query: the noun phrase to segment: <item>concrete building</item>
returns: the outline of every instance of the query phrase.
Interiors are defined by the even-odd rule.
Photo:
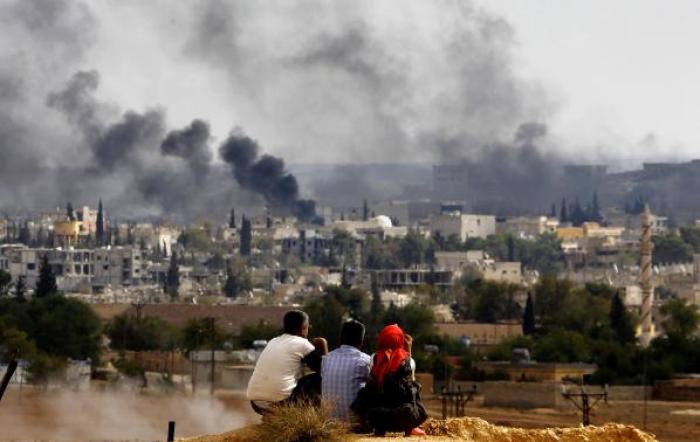
[[[145,271],[143,259],[140,248],[135,247],[118,247],[114,248],[95,249],[94,253],[94,260],[93,287],[104,287],[110,285],[137,285],[144,282],[145,275]]]
[[[107,285],[136,285],[142,283],[143,265],[139,248],[123,247],[100,249],[45,249],[29,248],[21,246],[7,246],[0,249],[2,255],[13,280],[23,277],[27,287],[34,287],[38,276],[41,261],[45,255],[57,279],[57,284],[60,290],[69,291],[87,291]]]
[[[469,250],[471,251],[459,252],[449,252],[441,251],[435,252],[435,256],[437,265],[437,268],[449,270],[456,272],[460,272],[467,266],[472,265],[476,265],[485,259],[485,255],[483,251],[479,250]]]
[[[298,256],[302,261],[311,263],[330,255],[330,251],[333,241],[333,235],[319,232],[312,229],[303,229],[298,231],[297,235],[282,239],[282,253]]]
[[[447,287],[452,285],[454,275],[453,271],[445,270],[415,269],[387,269],[383,270],[370,271],[375,275],[380,286],[393,289],[399,289],[410,288],[431,283],[437,286]]]
[[[487,323],[465,322],[456,322],[452,323],[436,323],[435,325],[439,333],[461,341],[466,343],[478,353],[485,353],[493,349],[506,339],[518,336],[522,336],[522,326],[518,323]]]
[[[452,235],[456,235],[463,241],[470,237],[483,238],[496,233],[496,225],[495,216],[491,215],[463,214],[459,213],[445,213],[430,217],[430,229],[432,234],[439,234],[446,238]]]
[[[498,262],[490,260],[486,261],[482,261],[479,267],[479,269],[485,280],[490,281],[513,284],[518,284],[522,283],[523,276],[522,273],[522,266],[520,262]]]
[[[82,223],[79,221],[62,220],[60,221],[56,221],[53,226],[54,236],[54,247],[74,247],[79,245],[82,228]]]
[[[517,217],[507,218],[497,223],[496,229],[497,233],[509,233],[524,238],[532,238],[545,233],[555,233],[559,224],[558,218],[549,218],[545,216],[538,216],[536,217]]]
[[[408,226],[394,226],[390,217],[386,215],[378,215],[365,221],[361,220],[336,220],[328,227],[334,230],[341,230],[356,234],[369,235],[375,236],[381,239],[396,237],[404,237],[408,232]]]

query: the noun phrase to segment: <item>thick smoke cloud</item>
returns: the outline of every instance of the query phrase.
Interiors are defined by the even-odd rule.
[[[241,130],[236,130],[219,146],[219,153],[223,161],[230,165],[232,174],[241,186],[263,196],[268,204],[289,209],[304,221],[312,221],[315,214],[315,207],[313,202],[299,199],[299,187],[296,177],[287,171],[283,159],[266,154],[259,156],[260,148],[257,141],[247,136]]]
[[[205,177],[209,171],[212,155],[208,144],[211,137],[209,124],[202,120],[196,119],[185,129],[171,131],[163,141],[161,145],[161,150],[164,154],[179,157],[187,161],[195,176],[200,177]]]

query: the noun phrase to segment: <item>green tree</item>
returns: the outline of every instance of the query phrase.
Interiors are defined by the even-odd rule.
[[[241,256],[247,257],[251,255],[252,237],[252,228],[251,221],[247,217],[243,217],[241,224],[239,252]]]
[[[94,362],[99,358],[101,333],[102,328],[100,319],[88,305],[78,300],[67,298],[61,295],[54,295],[34,299],[28,304],[28,314],[32,319],[31,324],[27,324],[25,330],[34,341],[38,349],[50,356],[54,356],[75,359],[82,359],[91,358]]]
[[[534,288],[535,300],[535,310],[536,314],[542,323],[548,323],[555,322],[559,314],[563,312],[563,308],[572,286],[571,282],[567,280],[560,280],[553,276],[543,276]]]
[[[213,318],[199,318],[190,320],[182,330],[182,346],[187,354],[196,350],[202,350],[221,349],[226,339],[226,335]]]
[[[178,243],[182,245],[186,250],[204,253],[209,253],[213,248],[213,244],[210,237],[205,229],[201,228],[190,228],[182,231],[178,239]]]
[[[534,357],[537,361],[544,362],[550,362],[569,363],[590,361],[591,353],[589,342],[584,335],[577,332],[557,328],[536,340],[534,347]]]
[[[227,277],[223,289],[226,296],[230,298],[236,298],[240,292],[252,289],[252,283],[250,275],[244,262],[240,259],[233,259],[227,267]]]
[[[567,205],[565,197],[564,199],[563,197],[561,202],[560,209],[560,215],[559,220],[561,223],[565,223],[570,221],[567,209]]]
[[[365,199],[363,202],[363,206],[362,217],[363,221],[367,221],[369,218],[369,209],[367,200]]]
[[[535,318],[535,314],[534,305],[531,293],[529,291],[528,294],[525,309],[523,314],[522,325],[523,334],[527,336],[532,335],[535,331],[536,327]]]
[[[635,342],[635,328],[631,317],[625,306],[619,293],[615,293],[611,301],[610,318],[610,325],[617,339],[622,345]]]
[[[67,216],[70,221],[75,221],[76,219],[76,215],[71,202],[68,202],[66,208],[66,214]]]
[[[42,298],[54,294],[58,293],[56,278],[48,259],[48,254],[44,254],[40,263],[39,274],[36,285],[34,296],[38,298]]]
[[[180,277],[179,270],[179,263],[178,256],[177,252],[173,250],[171,255],[170,260],[168,271],[166,277],[166,291],[170,296],[173,300],[179,296]]]
[[[680,227],[680,236],[683,242],[687,244],[692,248],[694,253],[700,253],[700,228],[694,227]]]
[[[98,206],[98,211],[96,221],[96,239],[98,246],[104,245],[105,239],[105,227],[102,201],[100,198]]]
[[[135,315],[127,314],[123,314],[115,317],[105,326],[105,334],[110,340],[110,347],[115,350],[145,351],[154,350],[167,350],[171,339],[175,333],[172,327],[166,322],[160,318],[148,316],[138,319]]]
[[[411,229],[401,242],[399,248],[399,258],[404,266],[409,267],[423,263],[428,248],[428,244],[425,238],[416,231]]]
[[[700,323],[700,315],[697,306],[688,304],[685,300],[674,298],[666,301],[661,308],[661,312],[665,319],[661,322],[668,335],[672,335],[685,338],[690,336],[697,330]]]
[[[0,270],[0,296],[4,296],[8,295],[12,286],[12,278],[10,274],[4,270]]]
[[[264,340],[268,341],[279,335],[283,332],[279,325],[274,325],[262,321],[255,325],[245,325],[241,327],[238,338],[238,342],[242,348],[251,348],[255,340]]]
[[[692,260],[693,250],[691,246],[687,244],[677,235],[673,233],[669,233],[664,235],[656,235],[652,238],[654,246],[653,255],[654,253],[654,260],[660,263],[678,263],[687,262]]]
[[[24,301],[25,299],[26,286],[25,281],[25,277],[20,275],[14,285],[14,294],[15,298],[19,301]]]

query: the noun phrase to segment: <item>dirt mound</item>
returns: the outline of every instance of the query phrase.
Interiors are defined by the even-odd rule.
[[[422,426],[428,435],[453,438],[465,441],[484,442],[602,442],[653,442],[657,441],[654,435],[641,431],[634,427],[620,424],[610,423],[600,426],[569,428],[527,429],[503,427],[490,424],[482,419],[465,417],[445,420],[430,419]]]

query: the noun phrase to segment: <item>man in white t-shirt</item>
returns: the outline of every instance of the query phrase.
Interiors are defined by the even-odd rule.
[[[294,310],[284,314],[284,333],[269,342],[259,357],[248,385],[247,396],[255,410],[260,413],[275,403],[296,399],[320,400],[320,364],[322,356],[327,353],[327,344],[324,338],[316,338],[313,344],[307,339],[309,327],[309,317],[304,311]],[[317,372],[302,379],[304,365]]]

